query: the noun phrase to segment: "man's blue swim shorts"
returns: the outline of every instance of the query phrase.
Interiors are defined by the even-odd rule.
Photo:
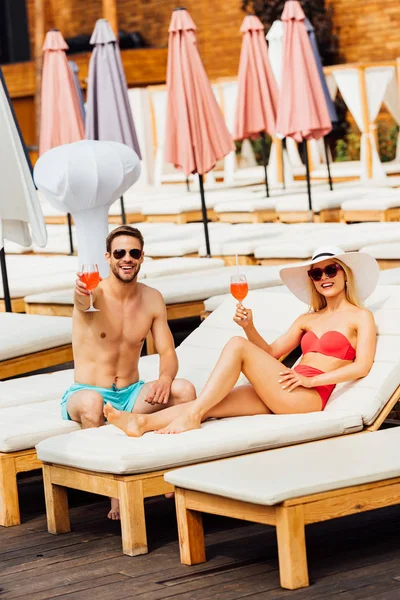
[[[95,386],[73,383],[64,394],[61,401],[61,406],[62,418],[66,420],[71,420],[67,410],[67,403],[70,397],[75,393],[82,390],[92,390],[98,392],[102,397],[105,405],[108,402],[115,408],[122,411],[132,412],[139,394],[145,382],[141,380],[126,387],[118,389],[115,384],[110,388],[104,388]]]

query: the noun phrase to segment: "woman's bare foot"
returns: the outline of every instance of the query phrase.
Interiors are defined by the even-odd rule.
[[[144,428],[144,423],[145,417],[142,415],[137,415],[115,409],[110,403],[107,403],[104,408],[104,415],[108,422],[121,429],[129,436],[134,437],[141,437],[145,431]]]
[[[107,515],[108,519],[113,520],[120,520],[120,515],[119,500],[114,498],[111,498],[111,508]]]
[[[197,413],[192,410],[186,410],[183,414],[173,420],[170,424],[163,428],[156,431],[155,433],[162,434],[175,434],[180,433],[191,430],[200,428],[201,424],[201,416]]]

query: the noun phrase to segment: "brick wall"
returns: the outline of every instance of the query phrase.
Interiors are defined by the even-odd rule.
[[[334,21],[335,29],[339,39],[339,46],[342,62],[393,60],[400,56],[400,0],[329,0],[334,10]]]
[[[342,62],[365,61],[378,61],[400,57],[400,0],[326,0],[334,7],[334,22],[339,41]],[[203,61],[210,77],[231,76],[237,73],[241,39],[239,28],[244,16],[240,0],[187,0],[184,4],[191,14],[197,26],[197,39]],[[168,39],[168,27],[172,10],[179,4],[176,0],[117,0],[119,27],[128,31],[139,30],[149,46],[166,47]],[[46,0],[48,28],[55,27],[59,28],[65,37],[91,32],[97,19],[102,17],[102,0]],[[33,40],[34,19],[33,8],[35,0],[27,0],[30,32]]]
[[[210,0],[187,0],[184,4],[189,11],[197,26],[197,40],[203,61],[210,77],[220,77],[236,75],[238,66],[241,42],[240,26],[245,14],[240,9],[240,0],[223,0],[215,3]],[[140,30],[148,46],[166,47],[168,43],[168,28],[172,11],[179,3],[172,0],[117,0],[119,28],[129,31]],[[47,0],[47,29],[55,27],[60,29],[65,38],[82,33],[89,33],[93,30],[96,19],[102,17],[102,0]],[[27,0],[30,35],[33,41],[34,23],[34,0]]]

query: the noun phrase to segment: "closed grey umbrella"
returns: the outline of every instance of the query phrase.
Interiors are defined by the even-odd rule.
[[[73,76],[73,79],[79,100],[79,104],[82,116],[83,122],[85,122],[85,110],[83,94],[81,86],[78,78],[79,68],[76,62],[69,60],[68,64]]]
[[[333,125],[339,121],[337,114],[336,109],[330,95],[324,73],[321,59],[313,26],[307,17],[305,19],[305,24],[318,71],[330,119]],[[324,136],[324,145],[326,161],[328,173],[328,177],[330,189],[333,190],[332,179],[330,169],[328,152],[326,139]]]
[[[333,124],[338,122],[338,118],[335,107],[330,95],[323,70],[322,62],[320,56],[316,38],[314,28],[307,16],[305,19],[305,23],[318,71],[320,78],[329,114],[330,119]]]
[[[89,70],[85,128],[87,139],[105,141],[112,141],[122,143],[130,147],[142,158],[128,97],[127,84],[122,64],[120,52],[116,37],[107,19],[99,19],[96,23],[90,42],[94,47],[89,65]],[[126,223],[123,199],[121,200],[122,221]]]

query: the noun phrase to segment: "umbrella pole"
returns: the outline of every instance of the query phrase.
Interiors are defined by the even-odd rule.
[[[203,182],[203,175],[199,174],[199,182],[201,199],[202,215],[203,220],[205,237],[207,258],[211,257],[210,243],[209,239],[208,224],[207,209],[206,209],[204,189]]]
[[[187,192],[190,192],[190,186],[189,179],[190,178],[186,177],[186,186]]]
[[[285,139],[286,138],[282,139],[281,147],[282,157],[282,188],[285,189],[286,189],[285,180],[285,170],[284,159],[285,143]]]
[[[122,195],[120,198],[121,207],[121,211],[122,223],[124,226],[126,223],[126,216],[124,202],[124,198]]]
[[[333,191],[332,176],[331,178],[330,165],[329,158],[327,140],[326,142],[326,137],[324,137],[324,145],[326,161],[328,173],[329,185],[331,191]]]
[[[267,167],[267,152],[266,143],[265,132],[263,131],[262,130],[261,135],[262,152],[263,160],[264,173],[265,179],[266,193],[266,197],[269,197],[269,188],[268,184]]]
[[[0,251],[0,260],[2,279],[3,283],[5,308],[6,312],[12,312],[11,299],[10,295],[8,279],[7,272],[5,257],[4,246]]]
[[[306,170],[307,190],[309,205],[309,219],[311,223],[313,219],[312,205],[311,192],[310,176],[309,163],[308,149],[307,144],[307,142],[304,138],[303,143],[305,160]]]
[[[68,226],[69,234],[70,254],[71,255],[75,254],[74,253],[74,249],[72,231],[72,221],[71,214],[69,213],[67,213]]]

